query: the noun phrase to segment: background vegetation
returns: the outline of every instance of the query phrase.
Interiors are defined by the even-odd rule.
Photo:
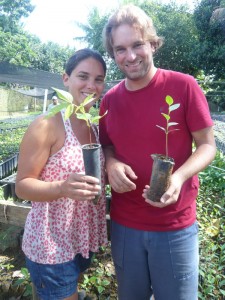
[[[133,3],[144,9],[153,19],[159,35],[165,38],[164,45],[156,55],[155,60],[156,66],[163,68],[171,69],[191,74],[201,81],[207,79],[213,86],[213,93],[209,94],[210,101],[215,102],[221,109],[225,109],[225,95],[224,91],[225,71],[225,0],[195,0],[195,8],[191,10],[188,5],[182,5],[177,1],[172,0],[167,4],[162,3],[158,0],[120,0],[121,4]],[[4,61],[22,66],[29,67],[60,74],[63,72],[64,64],[67,59],[76,49],[68,47],[62,47],[52,42],[42,43],[38,37],[27,32],[23,28],[22,20],[27,17],[33,11],[34,7],[29,0],[2,0],[0,10],[0,61]],[[107,80],[114,80],[123,78],[123,76],[117,68],[114,63],[107,55],[102,45],[101,36],[102,30],[111,12],[100,13],[99,9],[96,7],[90,11],[87,22],[82,24],[76,23],[84,32],[83,37],[76,37],[74,32],[74,39],[81,42],[85,46],[99,50],[105,58],[109,67],[108,70]]]
[[[221,110],[225,110],[225,8],[225,0],[196,0],[194,9],[190,10],[188,6],[179,4],[179,2],[172,1],[168,4],[163,4],[159,1],[143,0],[136,0],[130,1],[122,0],[121,4],[132,2],[142,8],[153,18],[159,34],[164,37],[165,43],[155,57],[155,63],[157,67],[171,69],[191,74],[198,79],[208,99],[216,104]],[[200,228],[200,268],[199,299],[210,300],[222,300],[225,296],[225,188],[225,159],[222,153],[218,152],[216,158],[210,167],[200,174],[201,187],[198,199],[198,217]],[[0,7],[0,61],[4,61],[18,65],[61,74],[66,60],[76,49],[68,47],[62,47],[52,42],[42,43],[38,37],[23,30],[22,19],[27,17],[34,9],[29,0],[2,0]],[[105,58],[109,67],[107,80],[121,79],[123,75],[119,72],[113,61],[108,57],[103,48],[100,37],[105,23],[111,13],[110,11],[102,15],[96,7],[89,14],[87,23],[79,24],[84,33],[83,37],[76,40],[83,42],[85,46],[99,50]],[[98,295],[98,299],[106,299],[110,294],[115,295],[115,277],[112,271],[102,265],[103,258],[108,259],[109,253],[103,249],[99,256],[94,260],[94,268],[87,274],[81,286]],[[18,149],[25,127],[21,128],[16,128],[11,131],[4,129],[4,139],[2,132],[0,136],[0,144],[3,156],[9,155]],[[0,264],[0,276],[8,272],[12,266]],[[18,284],[29,283],[28,275],[24,269],[24,280]],[[0,199],[4,198],[0,191]]]
[[[199,300],[225,300],[225,157],[222,152],[218,151],[216,157],[210,166],[199,174],[200,182],[201,186],[197,202],[197,216],[199,224],[200,252],[200,266],[199,289]],[[95,299],[107,300],[106,299],[116,300],[116,291],[117,287],[115,277],[111,256],[110,247],[100,248],[100,253],[96,255],[92,265],[81,281],[79,287],[86,290],[88,294],[95,295]],[[6,157],[12,154],[12,148],[17,151],[24,132],[29,124],[35,116],[30,116],[22,119],[11,119],[5,120],[0,124],[2,129],[0,135],[2,143],[0,143],[0,152],[3,152]],[[29,276],[27,274],[27,270],[21,269],[23,277],[19,281],[11,276],[10,269],[20,271],[15,267],[13,262],[0,263],[0,293],[1,295],[1,284],[7,279],[9,290],[13,294],[28,295],[28,298],[22,299],[29,299],[31,293]],[[0,187],[0,199],[3,199],[3,191]],[[110,190],[107,186],[107,193],[110,194]]]

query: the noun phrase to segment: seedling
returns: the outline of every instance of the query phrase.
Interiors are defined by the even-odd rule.
[[[148,199],[149,199],[155,202],[160,202],[161,197],[165,193],[168,188],[170,183],[170,179],[173,169],[174,163],[174,159],[168,156],[168,137],[169,133],[173,131],[179,129],[171,129],[171,127],[179,124],[175,122],[170,122],[171,116],[170,117],[171,112],[177,109],[181,104],[172,104],[175,102],[171,96],[166,96],[165,101],[168,106],[168,113],[161,113],[166,120],[166,126],[162,127],[158,125],[155,125],[165,132],[166,140],[166,155],[158,154],[152,154],[151,156],[154,160],[152,168],[152,172],[150,182],[150,188],[147,193]]]
[[[99,120],[107,114],[107,110],[102,116],[94,116],[90,113],[85,112],[85,106],[90,103],[97,100],[94,98],[94,94],[87,96],[84,100],[79,106],[73,103],[73,98],[71,94],[63,90],[52,88],[57,94],[58,98],[64,101],[64,102],[55,107],[52,108],[49,112],[47,116],[48,117],[50,117],[54,115],[63,109],[65,109],[65,119],[68,119],[73,113],[76,114],[77,118],[85,121],[89,129],[89,138],[90,144],[92,144],[91,133],[91,125],[93,124],[97,124]]]
[[[158,125],[155,125],[165,132],[166,138],[166,146],[165,144],[166,152],[166,157],[168,157],[168,136],[170,132],[177,130],[180,130],[178,129],[171,129],[171,126],[174,126],[179,124],[176,122],[169,122],[171,118],[170,116],[171,112],[179,108],[180,104],[173,104],[174,102],[173,98],[170,96],[166,96],[165,101],[168,105],[168,112],[167,114],[163,113],[161,113],[166,120],[166,127],[162,127]]]

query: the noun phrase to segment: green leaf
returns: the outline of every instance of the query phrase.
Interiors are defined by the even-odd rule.
[[[173,111],[180,107],[180,106],[179,102],[178,104],[175,104],[169,107],[169,112]]]
[[[171,129],[173,130],[169,130],[168,133],[170,133],[170,132],[179,130],[181,129]]]
[[[17,279],[15,283],[16,286],[18,286],[22,284],[23,284],[24,280],[24,278],[19,278],[21,279]]]
[[[101,116],[96,116],[92,118],[91,119],[91,123],[98,123],[99,119],[100,119],[105,116],[108,112],[108,110]]]
[[[87,113],[76,113],[77,118],[83,120],[85,120],[88,127],[90,127],[91,114]]]
[[[106,286],[110,284],[110,281],[106,279],[105,279],[103,280],[102,281],[102,285]]]
[[[220,287],[225,286],[225,280],[222,280],[219,284]]]
[[[167,121],[170,120],[170,116],[168,114],[162,113],[161,113]]]
[[[101,119],[101,116],[96,116],[91,119],[91,123],[98,123],[99,119]]]
[[[156,125],[156,126],[165,132],[166,132],[166,129],[158,125]]]
[[[27,285],[26,288],[25,292],[24,292],[23,296],[31,296],[33,292],[32,286],[31,285]]]
[[[92,283],[96,283],[97,279],[97,277],[95,276],[91,276],[93,277],[90,277],[89,281]]]
[[[57,95],[60,99],[72,104],[73,103],[73,99],[72,95],[68,92],[60,89],[54,88],[52,86],[52,88],[57,94]]]
[[[67,120],[72,114],[74,109],[74,105],[73,104],[69,104],[68,106],[68,103],[65,111],[65,120]]]
[[[77,113],[76,115],[78,119],[82,119],[87,121],[88,120],[91,118],[91,114],[87,113]]]
[[[68,103],[62,103],[54,107],[48,112],[47,111],[47,115],[44,117],[48,118],[51,117],[55,115],[60,111],[68,106]]]
[[[100,286],[98,286],[97,289],[98,289],[98,293],[100,294],[106,289],[104,287]]]
[[[94,101],[97,101],[97,99],[93,97],[94,95],[95,94],[90,94],[92,95],[87,96],[82,103],[83,106],[85,106],[90,103]]]
[[[26,278],[29,277],[29,273],[27,268],[21,268],[21,272]]]
[[[169,122],[168,125],[168,127],[176,125],[178,125],[178,123],[176,122]]]
[[[225,291],[220,289],[220,293],[224,296],[225,296]]]
[[[166,102],[170,107],[172,105],[174,101],[172,97],[168,95],[166,97]]]

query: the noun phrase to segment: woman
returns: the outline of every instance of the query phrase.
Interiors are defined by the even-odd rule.
[[[84,175],[84,169],[81,145],[89,143],[89,132],[84,120],[77,119],[75,114],[65,121],[63,111],[48,119],[43,115],[37,118],[29,127],[22,141],[20,151],[16,184],[16,192],[18,197],[32,201],[32,208],[27,218],[26,222],[22,248],[26,256],[26,262],[39,297],[44,300],[60,299],[73,300],[78,299],[77,288],[78,275],[89,266],[92,254],[98,250],[100,245],[105,245],[107,241],[105,211],[105,198],[103,188],[98,204],[94,205],[92,201],[99,192],[100,188],[100,183],[98,179],[93,177]],[[106,64],[98,52],[88,49],[78,50],[68,61],[63,76],[64,85],[73,96],[74,104],[79,105],[89,94],[94,94],[97,100],[103,91],[106,71]],[[92,127],[92,140],[98,143],[98,135]],[[91,108],[92,104],[87,105],[87,111]],[[101,155],[102,164],[103,168],[103,155]]]

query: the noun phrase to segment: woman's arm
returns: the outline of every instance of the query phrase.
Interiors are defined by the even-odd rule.
[[[71,174],[66,181],[45,182],[38,179],[49,157],[54,151],[53,149],[61,148],[64,142],[65,137],[63,133],[65,131],[60,131],[59,116],[55,116],[48,119],[42,116],[36,119],[29,127],[25,134],[20,147],[16,185],[16,192],[17,196],[23,199],[34,201],[51,201],[63,197],[67,197],[80,200],[89,200],[93,199],[100,189],[98,179],[92,177],[79,174]]]

